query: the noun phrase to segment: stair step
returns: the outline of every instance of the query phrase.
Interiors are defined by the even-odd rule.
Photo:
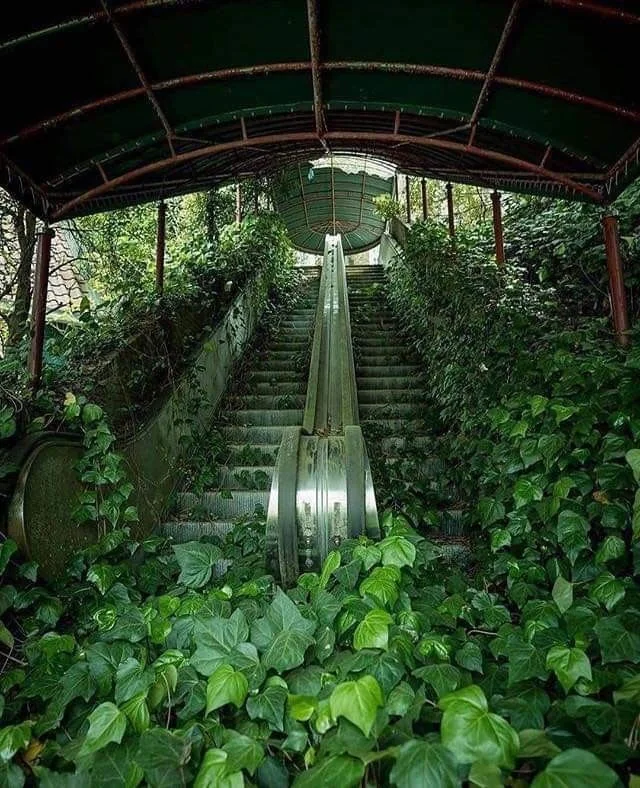
[[[306,375],[299,370],[260,370],[252,371],[249,376],[249,382],[261,383],[274,381],[274,383],[285,382],[285,381],[294,383],[306,381]]]
[[[309,345],[309,340],[301,340],[299,341],[275,341],[269,344],[269,352],[290,352],[294,353],[304,351]]]
[[[358,389],[358,399],[360,406],[369,404],[406,403],[420,401],[424,398],[424,393],[420,387],[415,388],[401,389]]]
[[[220,487],[224,489],[237,490],[270,490],[275,466],[271,465],[233,465],[221,469],[220,482]]]
[[[395,453],[404,451],[410,447],[414,447],[418,449],[430,449],[433,445],[433,437],[426,435],[415,435],[408,437],[406,436],[394,435],[392,436],[387,436],[375,444],[377,445],[384,456],[393,457]]]
[[[243,395],[237,398],[237,402],[242,404],[243,408],[249,410],[259,409],[274,410],[303,409],[305,404],[305,398],[304,394],[296,393],[282,393],[280,394],[255,394]]]
[[[394,419],[399,418],[404,419],[417,416],[415,403],[407,403],[390,402],[386,403],[381,403],[369,404],[363,403],[358,406],[361,420],[383,419]]]
[[[234,522],[221,520],[213,521],[187,521],[173,520],[162,523],[159,527],[159,531],[160,535],[172,538],[175,543],[183,543],[198,540],[204,536],[214,536],[222,539],[234,529]]]
[[[400,433],[407,432],[411,434],[416,434],[424,429],[423,424],[416,420],[412,421],[404,418],[386,418],[372,418],[362,419],[361,426],[372,432],[385,436],[390,436],[396,433]]]
[[[403,376],[405,377],[420,373],[421,366],[416,365],[393,365],[381,366],[358,365],[356,372],[358,377],[377,377],[386,378],[396,376]]]
[[[289,380],[274,382],[270,381],[254,382],[251,386],[251,394],[264,395],[285,396],[289,394],[298,396],[306,394],[306,378],[300,377],[299,381],[289,381]]]
[[[284,426],[226,426],[221,428],[221,432],[227,441],[233,444],[245,444],[256,445],[271,444],[280,444],[285,428]]]
[[[356,363],[356,367],[363,366],[369,367],[378,366],[393,366],[405,363],[411,363],[414,359],[407,359],[406,356],[410,355],[406,350],[402,353],[368,354],[357,354]]]
[[[288,358],[284,359],[280,358],[275,359],[271,358],[260,359],[257,363],[254,368],[257,371],[262,371],[269,370],[278,371],[299,370],[300,364],[293,355],[288,354]]]
[[[226,447],[228,454],[228,459],[227,461],[229,466],[236,463],[240,466],[249,465],[253,463],[260,465],[275,465],[280,443],[266,444],[228,443]]]
[[[232,411],[226,414],[230,423],[245,426],[293,426],[302,424],[303,416],[303,409],[285,409],[279,410],[275,409],[271,410],[263,409],[245,409]]]
[[[206,492],[199,496],[188,492],[177,494],[177,510],[186,513],[195,509],[217,520],[232,520],[237,517],[253,514],[257,506],[261,507],[266,513],[268,506],[270,491],[241,490],[232,492],[229,498],[228,493],[214,492]]]
[[[421,384],[418,376],[413,376],[401,375],[384,377],[375,374],[371,375],[365,375],[357,372],[357,379],[358,389],[369,390],[396,389],[408,389],[420,386]]]

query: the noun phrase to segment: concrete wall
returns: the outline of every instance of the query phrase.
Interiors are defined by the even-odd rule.
[[[179,480],[176,475],[179,462],[188,449],[189,437],[207,429],[212,423],[216,409],[225,392],[234,365],[242,356],[267,303],[267,286],[259,276],[239,295],[217,328],[211,333],[191,370],[180,380],[159,410],[134,437],[118,449],[124,456],[135,491],[132,502],[138,507],[141,521],[132,528],[134,535],[143,537],[158,523],[170,494]],[[26,457],[8,511],[7,526],[9,534],[29,558],[39,562],[43,577],[57,576],[73,554],[96,540],[97,532],[93,526],[76,526],[72,519],[82,488],[73,467],[83,450],[75,440],[54,435],[43,435]]]

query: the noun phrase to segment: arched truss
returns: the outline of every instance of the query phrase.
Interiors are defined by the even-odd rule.
[[[44,218],[57,219],[210,187],[249,175],[262,174],[329,152],[358,152],[391,160],[404,171],[454,181],[605,203],[613,199],[640,169],[640,94],[636,61],[640,40],[640,15],[618,0],[431,0],[422,4],[406,0],[149,0],[73,0],[43,4],[30,0],[6,10],[0,33],[0,68],[3,74],[3,111],[0,115],[0,183]]]

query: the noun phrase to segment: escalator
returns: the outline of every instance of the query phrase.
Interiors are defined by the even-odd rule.
[[[223,536],[233,528],[234,523],[239,517],[252,515],[257,507],[266,512],[280,444],[285,427],[302,423],[307,384],[308,360],[313,331],[321,269],[316,267],[303,268],[303,294],[294,308],[283,314],[273,338],[268,341],[237,390],[230,393],[222,404],[218,430],[224,443],[217,458],[219,465],[214,485],[198,495],[187,488],[178,493],[173,517],[161,525],[161,533],[179,542],[194,540],[207,535]]]

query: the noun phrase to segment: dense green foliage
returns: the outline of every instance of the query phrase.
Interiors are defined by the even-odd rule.
[[[275,215],[249,216],[241,225],[229,224],[214,244],[204,238],[194,239],[189,254],[185,253],[179,266],[169,269],[163,295],[160,299],[152,288],[141,286],[134,279],[127,290],[95,309],[86,303],[79,315],[79,321],[62,332],[53,331],[46,342],[43,388],[37,401],[27,409],[22,402],[28,383],[24,362],[26,347],[19,347],[0,364],[0,374],[3,386],[21,398],[6,404],[7,409],[20,410],[20,418],[25,424],[35,416],[54,412],[68,390],[80,393],[107,406],[115,422],[133,418],[137,424],[148,405],[183,372],[203,337],[210,332],[249,279],[261,273],[273,299],[277,300],[292,284],[293,255],[285,230]]]

